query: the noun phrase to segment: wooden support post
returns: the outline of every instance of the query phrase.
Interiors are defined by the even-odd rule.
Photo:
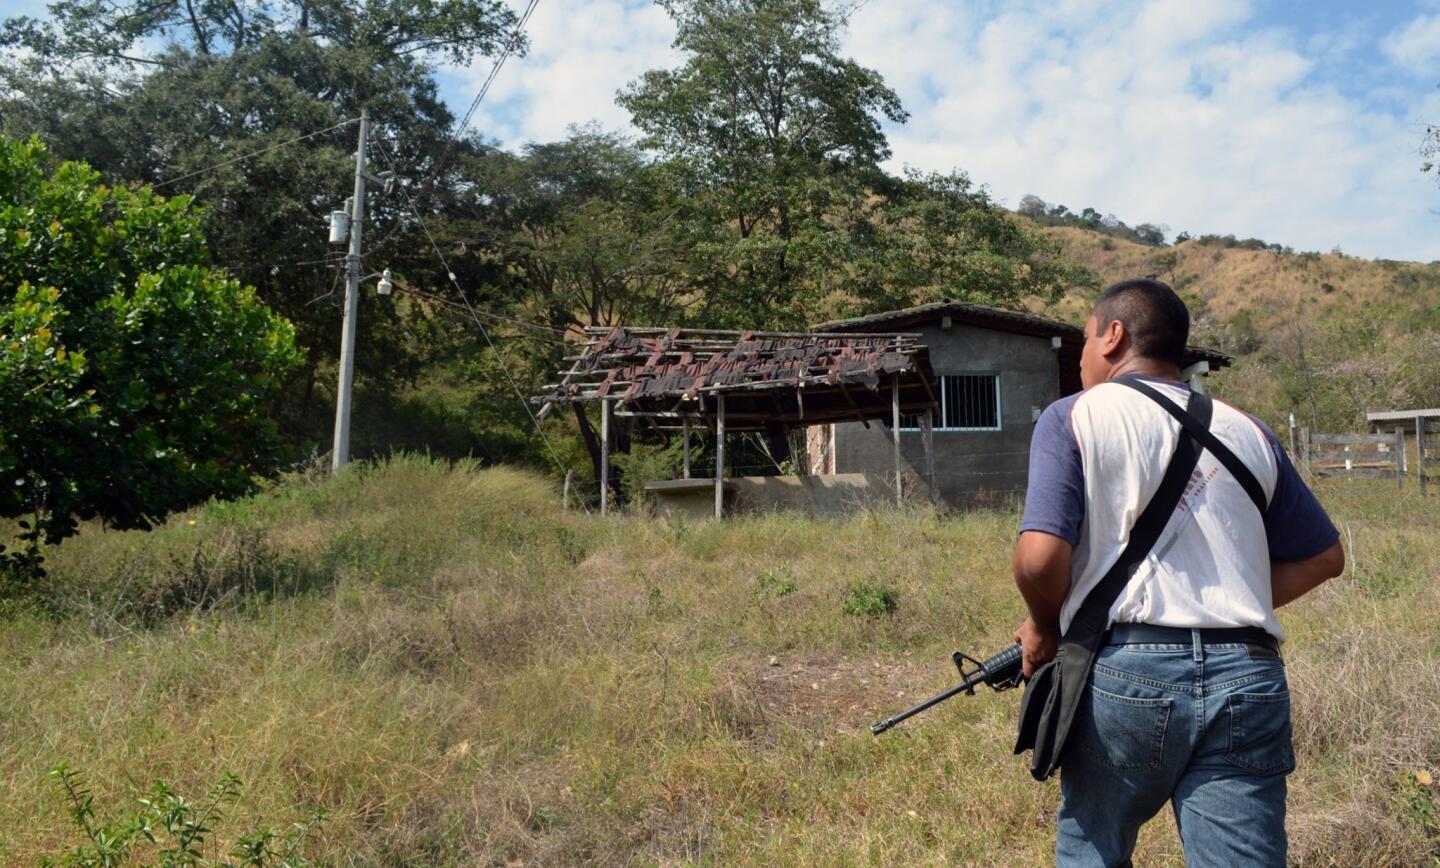
[[[1300,456],[1303,466],[1307,472],[1310,470],[1310,462],[1311,444],[1310,431],[1308,427],[1302,426],[1301,431],[1301,451]]]
[[[1426,447],[1426,431],[1425,426],[1426,420],[1422,417],[1415,417],[1417,451],[1416,474],[1419,481],[1420,492],[1423,496],[1427,491]]]
[[[565,474],[562,498],[562,505],[563,511],[568,512],[569,508],[569,501],[572,478],[574,473],[573,469],[567,469]]]
[[[609,435],[610,403],[609,399],[601,399],[601,449],[600,510],[602,517],[608,514],[609,488],[609,459],[610,439]]]
[[[689,419],[687,415],[682,421],[683,479],[689,479],[691,475],[690,430],[689,427]]]
[[[933,447],[933,414],[928,410],[920,416],[921,432],[928,488],[928,498],[931,504],[938,503],[938,492],[936,484]]]
[[[895,479],[896,506],[901,506],[903,501],[902,480],[902,469],[900,445],[900,414],[899,381],[898,375],[892,375],[892,445]]]
[[[1297,442],[1297,432],[1295,415],[1292,411],[1288,416],[1289,428],[1289,444],[1292,461],[1298,457]]]
[[[721,392],[717,397],[716,457],[714,497],[714,513],[717,520],[723,518],[723,493],[725,446],[725,395]]]
[[[1402,491],[1404,487],[1405,463],[1405,440],[1403,428],[1397,426],[1394,432],[1395,438],[1395,453],[1394,457],[1396,469],[1397,487]]]

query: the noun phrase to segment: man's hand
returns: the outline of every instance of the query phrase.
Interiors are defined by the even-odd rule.
[[[1062,606],[1070,588],[1072,545],[1062,538],[1041,531],[1027,531],[1020,534],[1015,553],[1013,569],[1015,582],[1026,602],[1031,616],[1016,631],[1014,639],[1022,645],[1022,674],[1028,679],[1042,665],[1056,657],[1060,638],[1058,623]]]
[[[1042,627],[1037,625],[1033,618],[1027,618],[1016,631],[1013,639],[1022,645],[1022,673],[1027,680],[1039,667],[1053,659],[1057,654],[1061,634],[1057,627]]]

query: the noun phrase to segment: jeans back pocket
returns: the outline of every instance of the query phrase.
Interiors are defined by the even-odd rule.
[[[1087,688],[1090,696],[1082,701],[1080,737],[1083,749],[1096,760],[1114,769],[1154,769],[1160,765],[1168,721],[1173,703],[1170,698],[1137,698],[1113,694],[1092,685]]]
[[[1288,689],[1271,693],[1233,693],[1226,699],[1229,719],[1229,751],[1224,755],[1227,761],[1243,769],[1260,774],[1288,773],[1294,770],[1295,762],[1292,739],[1291,710]]]

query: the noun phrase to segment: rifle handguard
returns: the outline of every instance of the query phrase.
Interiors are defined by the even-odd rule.
[[[1022,646],[1016,642],[982,662],[957,651],[951,656],[963,680],[971,683],[971,688],[966,692],[972,696],[974,683],[985,683],[997,692],[1019,686],[1022,681]],[[979,682],[973,682],[973,677],[981,676]],[[973,668],[967,671],[966,664],[970,664]]]

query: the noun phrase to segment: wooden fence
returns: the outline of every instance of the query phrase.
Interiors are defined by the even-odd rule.
[[[1440,422],[1429,421],[1418,417],[1415,421],[1416,431],[1416,459],[1415,474],[1418,479],[1422,493],[1426,491],[1428,485],[1433,482],[1440,482]]]
[[[1311,473],[1321,477],[1362,478],[1394,478],[1403,489],[1406,466],[1405,432],[1399,428],[1392,434],[1319,434],[1301,428],[1300,451],[1302,460]]]
[[[1416,440],[1413,467],[1407,445],[1407,431],[1399,426],[1391,434],[1318,434],[1301,427],[1297,444],[1292,430],[1292,442],[1298,457],[1309,471],[1317,476],[1349,479],[1372,478],[1395,479],[1402,489],[1407,476],[1417,479],[1423,493],[1432,483],[1440,483],[1440,422],[1416,419],[1414,423]]]

